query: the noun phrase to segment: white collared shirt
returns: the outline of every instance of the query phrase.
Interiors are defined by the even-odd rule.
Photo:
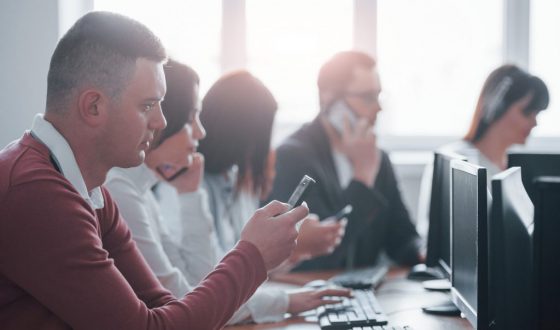
[[[338,178],[339,183],[342,189],[346,189],[352,180],[354,175],[353,168],[352,164],[350,160],[346,155],[339,151],[332,147],[332,150],[333,159]],[[374,185],[380,168],[381,158],[382,156],[380,150],[377,150],[377,156],[373,165],[375,167],[374,172],[374,178],[371,184],[372,188]]]
[[[216,241],[212,215],[208,207],[208,197],[205,190],[201,189],[194,192],[178,194],[172,186],[162,183],[157,190],[159,196],[163,199],[158,202],[151,188],[158,182],[158,177],[143,163],[139,167],[124,169],[115,167],[109,172],[105,185],[118,205],[122,215],[129,227],[137,245],[150,267],[160,282],[177,297],[181,297],[191,290],[191,284],[199,283],[213,268],[221,260],[221,256],[216,255],[218,245]],[[233,316],[227,324],[241,323],[251,316],[255,322],[273,322],[282,320],[288,309],[289,301],[287,293],[276,288],[260,288]]]
[[[94,209],[100,209],[104,207],[104,199],[100,187],[96,187],[90,191],[88,191],[81,172],[74,156],[73,152],[65,138],[61,135],[53,125],[44,119],[42,114],[37,114],[34,119],[31,130],[32,135],[45,145],[50,151],[51,155],[57,164],[62,174],[73,186],[82,197]]]

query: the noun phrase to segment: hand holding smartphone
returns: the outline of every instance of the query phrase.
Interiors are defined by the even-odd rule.
[[[350,215],[353,209],[352,205],[348,204],[347,205],[335,214],[334,217],[336,221],[340,221]]]

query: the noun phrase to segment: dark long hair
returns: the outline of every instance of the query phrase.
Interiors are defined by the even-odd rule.
[[[533,76],[514,65],[503,65],[492,72],[485,82],[479,97],[469,130],[464,139],[470,142],[475,142],[480,140],[494,123],[507,112],[511,105],[518,101],[530,93],[533,93],[531,101],[524,111],[526,115],[546,109],[549,103],[549,95],[548,90],[545,84],[540,78]]]
[[[253,184],[252,188],[255,192],[261,189],[265,181],[264,173],[268,154],[270,150],[270,144],[273,121],[277,108],[277,103],[270,91],[264,85],[261,81],[246,71],[236,71],[222,77],[211,87],[203,99],[202,104],[201,120],[207,132],[207,137],[200,142],[199,150],[205,157],[205,169],[210,173],[218,174],[226,171],[234,165],[238,166],[239,173],[236,190],[240,189],[249,175]]]
[[[167,90],[164,99],[161,104],[163,114],[167,121],[167,125],[163,130],[156,132],[152,148],[156,148],[168,138],[172,136],[182,129],[186,124],[191,122],[196,111],[196,101],[197,87],[199,84],[199,77],[195,71],[190,67],[175,60],[170,59],[164,67]]]

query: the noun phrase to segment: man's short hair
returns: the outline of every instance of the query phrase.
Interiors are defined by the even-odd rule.
[[[60,40],[52,56],[49,69],[47,83],[47,111],[63,112],[67,107],[69,101],[79,89],[87,87],[99,88],[115,101],[133,75],[137,58],[143,58],[157,62],[164,62],[167,57],[166,51],[158,37],[142,24],[132,19],[118,14],[106,12],[90,12],[78,20]]]
[[[355,69],[361,67],[367,69],[371,69],[375,67],[376,63],[374,59],[369,55],[365,53],[357,51],[344,51],[336,54],[327,61],[320,69],[317,82],[320,98],[321,96],[321,106],[324,107],[323,101],[321,95],[327,93],[333,95],[335,99],[341,98],[343,95],[348,84],[352,81]]]

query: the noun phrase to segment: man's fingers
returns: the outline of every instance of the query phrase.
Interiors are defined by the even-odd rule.
[[[280,202],[276,200],[269,202],[266,206],[265,206],[256,211],[266,217],[272,217],[277,216],[277,215],[286,213],[289,209],[290,208],[289,204]]]
[[[330,296],[345,297],[351,297],[352,295],[352,291],[347,289],[346,289],[345,289],[325,288],[327,289],[322,289],[316,292],[316,295],[320,297]]]
[[[294,225],[305,218],[309,213],[309,210],[306,203],[304,202],[299,206],[277,217],[278,220],[284,221],[284,219],[288,219],[285,221],[290,221]]]
[[[306,218],[307,220],[315,222],[319,222],[319,220],[320,220],[318,215],[313,213],[309,213],[309,214]]]

